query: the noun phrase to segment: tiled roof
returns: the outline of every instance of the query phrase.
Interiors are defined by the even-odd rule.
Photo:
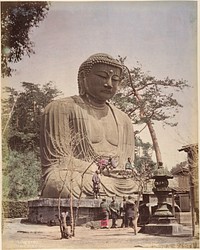
[[[171,171],[173,175],[173,176],[178,175],[188,175],[189,173],[189,169],[187,168],[178,168],[180,169],[175,169]]]
[[[189,192],[189,188],[187,187],[172,187],[172,190],[176,192],[177,193],[184,193]]]
[[[182,162],[176,165],[176,166],[171,169],[171,174],[174,175],[185,174],[189,172],[188,163],[189,162],[185,161],[183,162]]]

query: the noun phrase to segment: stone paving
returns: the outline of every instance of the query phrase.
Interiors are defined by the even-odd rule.
[[[129,248],[199,248],[199,240],[195,237],[190,236],[192,232],[191,227],[184,227],[184,235],[173,237],[149,235],[140,233],[136,235],[133,234],[133,229],[129,228],[103,229],[91,229],[91,227],[82,226],[76,227],[75,237],[68,239],[60,239],[60,233],[59,226],[50,227],[45,225],[25,224],[20,223],[20,219],[5,219],[3,225],[2,239],[3,243],[3,250],[10,249],[85,249],[90,249]]]

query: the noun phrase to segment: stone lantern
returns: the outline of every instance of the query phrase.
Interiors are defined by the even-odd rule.
[[[181,233],[182,233],[182,225],[179,224],[174,216],[169,210],[167,206],[167,198],[171,192],[171,190],[168,185],[169,185],[168,179],[172,179],[173,177],[174,176],[170,175],[169,171],[165,170],[162,163],[159,163],[159,165],[157,169],[152,177],[155,181],[154,182],[154,186],[153,191],[156,196],[158,200],[157,208],[153,215],[150,218],[149,224],[146,225],[142,227],[140,232],[151,234],[168,235],[177,235]]]

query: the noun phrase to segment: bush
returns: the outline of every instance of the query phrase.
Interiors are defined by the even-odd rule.
[[[3,201],[2,203],[3,213],[3,217],[6,218],[22,218],[27,217],[28,211],[28,202],[24,201]]]
[[[39,188],[40,188],[41,170],[40,162],[35,153],[30,151],[22,153],[15,151],[10,151],[9,153],[8,162],[7,162],[3,172],[3,197],[5,201],[7,199],[16,200],[32,198],[38,196]]]

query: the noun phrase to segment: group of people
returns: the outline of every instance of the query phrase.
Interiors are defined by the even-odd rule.
[[[117,201],[115,195],[110,203],[110,204],[107,202],[105,198],[103,198],[101,204],[100,203],[101,223],[101,228],[109,228],[109,219],[111,216],[112,222],[111,228],[117,228],[117,221],[119,218],[122,219],[121,228],[128,227],[132,227],[136,236],[137,232],[137,222],[139,214],[138,213],[138,209],[135,200],[130,196],[129,195],[127,200],[125,196],[120,204]]]
[[[101,181],[100,178],[100,174],[105,170],[107,170],[108,175],[110,172],[110,170],[112,170],[116,168],[116,164],[114,159],[111,157],[109,157],[108,160],[104,159],[105,158],[100,158],[97,162],[98,169],[95,172],[92,177],[93,189],[94,198],[98,199],[97,198],[99,197],[100,199],[100,185]],[[131,159],[129,156],[128,159],[125,165],[125,171],[126,171],[128,175],[135,173],[134,167],[131,161]]]
[[[101,173],[105,170],[107,170],[107,174],[109,175],[111,169],[112,170],[116,168],[116,163],[114,159],[110,156],[108,159],[101,157],[98,159],[97,163],[98,169],[100,172]]]

